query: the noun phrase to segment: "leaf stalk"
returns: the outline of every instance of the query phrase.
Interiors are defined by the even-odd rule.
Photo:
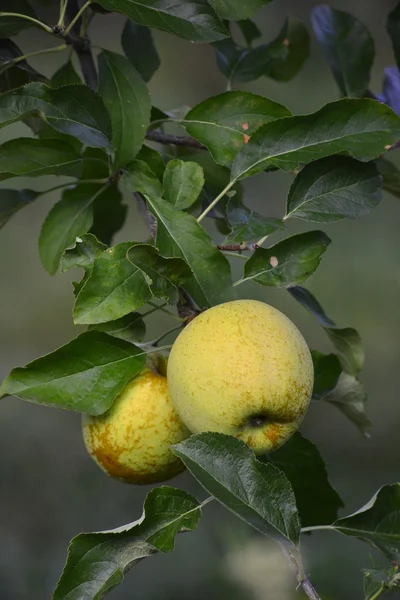
[[[53,32],[52,28],[47,25],[41,21],[28,15],[10,12],[0,12],[0,18],[3,17],[12,17],[19,18],[30,21],[43,29],[48,33],[52,34]]]

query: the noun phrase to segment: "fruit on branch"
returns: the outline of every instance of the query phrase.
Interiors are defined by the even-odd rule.
[[[313,387],[313,365],[310,352],[304,338],[294,324],[278,310],[262,302],[251,300],[237,300],[213,307],[194,319],[180,334],[173,345],[168,362],[167,376],[171,399],[181,419],[193,433],[212,431],[233,435],[244,441],[257,453],[269,452],[279,447],[297,430],[309,405]]]
[[[97,464],[110,476],[128,483],[148,484],[167,480],[184,470],[184,464],[170,451],[170,445],[177,443],[189,436],[189,432],[180,420],[170,400],[165,372],[166,360],[160,356],[151,360],[139,376],[130,381],[116,399],[110,409],[101,416],[83,415],[83,437],[88,451]]]

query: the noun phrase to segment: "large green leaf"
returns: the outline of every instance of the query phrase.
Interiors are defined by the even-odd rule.
[[[159,254],[158,249],[149,244],[135,244],[128,250],[127,255],[128,260],[136,267],[140,269],[147,280],[151,291],[154,296],[158,298],[163,299],[170,304],[177,304],[179,300],[179,295],[178,286],[184,284],[191,276],[191,271],[187,264],[180,258],[164,258]]]
[[[265,5],[269,4],[273,0],[249,0],[245,2],[241,0],[209,0],[209,2],[219,16],[224,19],[235,21],[246,19],[252,16]]]
[[[25,19],[14,17],[8,17],[2,16],[0,19],[0,38],[12,37],[18,34],[23,29],[34,26],[33,22]],[[26,15],[37,19],[35,12],[26,0],[2,0],[0,8],[2,12],[8,12]]]
[[[306,280],[318,267],[322,257],[331,241],[326,234],[320,231],[311,231],[289,237],[269,248],[258,248],[245,264],[243,282],[251,280],[265,286],[288,287],[296,285]]]
[[[386,25],[387,30],[391,40],[396,61],[398,68],[400,68],[400,2],[398,2],[393,10],[389,13]]]
[[[146,131],[150,122],[150,115],[151,105],[150,96],[146,85],[129,60],[123,56],[112,52],[103,50],[99,58],[99,91],[110,114],[112,126],[112,139],[115,150],[114,170],[127,166],[133,160],[143,144]]]
[[[80,171],[82,162],[82,158],[76,150],[66,142],[59,140],[27,138],[19,138],[8,141],[0,146],[0,180],[4,180],[16,176],[22,176],[37,177],[51,174],[76,176]]]
[[[231,91],[207,99],[196,106],[188,112],[183,123],[189,134],[207,147],[216,162],[225,166],[230,166],[239,150],[245,146],[254,132],[263,124],[291,115],[290,111],[283,106],[266,98],[248,92],[236,91]]]
[[[231,39],[221,41],[214,44],[217,54],[217,62],[220,69],[230,82],[247,82],[266,76],[278,81],[289,81],[297,74],[309,56],[309,36],[307,30],[302,23],[294,19],[288,19],[279,34],[272,42],[248,49],[239,46]]]
[[[122,581],[126,572],[140,560],[159,552],[171,552],[174,548],[176,534],[195,530],[201,515],[201,507],[194,497],[184,491],[165,486],[151,490],[145,500],[142,518],[125,526],[103,532],[79,534],[70,542],[66,564],[53,596],[53,600],[100,600]]]
[[[356,218],[368,213],[380,203],[382,195],[382,178],[376,166],[372,163],[362,163],[351,158],[340,156],[321,159],[308,165],[302,169],[295,179],[290,189],[287,201],[286,218],[294,217],[317,222],[331,222],[340,220],[344,218]]]
[[[381,552],[391,560],[398,562],[400,561],[400,483],[395,483],[390,485],[386,485],[381,488],[363,508],[349,516],[339,519],[333,524],[333,528],[341,533],[356,537],[366,542]]]
[[[318,400],[322,398],[335,389],[342,371],[341,363],[337,355],[333,354],[326,355],[314,350],[311,351],[314,369],[314,382],[312,398]]]
[[[338,408],[363,434],[368,436],[368,432],[372,424],[366,413],[366,406],[367,396],[364,388],[361,382],[355,377],[346,373],[342,373],[335,388],[329,393],[323,397],[323,400],[332,404]]]
[[[154,0],[97,0],[98,4],[109,10],[122,13],[137,24],[163,30],[183,38],[196,42],[213,42],[229,36],[228,32],[214,10],[206,0],[184,0],[178,3],[172,3],[168,0],[158,0],[155,4]]]
[[[357,375],[363,366],[364,358],[364,352],[360,336],[356,330],[352,328],[340,328],[328,317],[320,304],[310,291],[300,286],[294,286],[288,289],[288,290],[293,297],[305,308],[313,314],[324,329],[341,356],[340,357],[343,369],[350,375]]]
[[[337,512],[340,507],[344,506],[343,502],[337,492],[330,484],[324,462],[316,446],[297,432],[280,448],[262,458],[263,462],[269,462],[285,473],[293,488],[302,527],[314,525],[324,525],[331,524],[337,517]],[[310,498],[314,498],[316,502],[310,502]]]
[[[43,118],[53,128],[60,132],[74,136],[87,146],[98,147],[109,147],[111,135],[110,117],[100,96],[88,87],[84,85],[67,85],[60,88],[52,89],[41,83],[31,83],[23,87],[0,94],[0,128],[34,114]]]
[[[208,235],[192,216],[176,209],[168,202],[159,198],[147,197],[148,205],[158,222],[156,244],[162,256],[167,257],[179,257],[184,259],[191,269],[193,277],[183,286],[189,293],[200,308],[216,305],[233,299],[233,291],[229,264],[227,260],[214,244]]]
[[[112,336],[131,342],[142,342],[144,339],[146,331],[146,327],[144,321],[139,313],[133,312],[113,321],[89,326],[89,330],[94,330],[103,331]]]
[[[375,100],[367,99],[343,99],[326,105],[315,113],[309,115],[289,117],[268,123],[256,131],[247,144],[235,158],[232,169],[232,179],[242,178],[254,175],[268,167],[276,167],[289,171],[296,170],[301,162],[307,164],[323,157],[344,152],[363,162],[370,161],[384,152],[387,146],[391,145],[400,138],[400,118],[387,106]]]
[[[35,200],[40,193],[29,189],[14,190],[8,189],[0,189],[0,228],[4,226],[7,221],[17,212],[22,208],[28,205]]]
[[[311,15],[312,26],[317,39],[323,50],[337,84],[343,96],[363,96],[368,89],[371,70],[374,58],[374,41],[366,26],[350,13],[335,9],[327,5],[313,7]]]
[[[279,229],[283,229],[284,225],[281,219],[269,218],[265,217],[246,207],[235,195],[227,201],[226,214],[231,230],[228,236],[222,244],[230,244],[253,243],[270,234]]]
[[[65,191],[61,200],[52,208],[43,225],[39,239],[39,252],[42,263],[46,270],[52,275],[56,273],[62,256],[65,250],[75,243],[77,237],[89,231],[93,222],[93,203],[96,199],[106,188],[96,184],[81,184]]]
[[[128,260],[127,253],[133,242],[125,242],[105,251],[96,257],[89,275],[77,297],[73,312],[75,324],[93,324],[111,321],[119,318],[133,311],[142,306],[152,297],[148,279],[140,269]]]
[[[115,398],[129,381],[143,369],[145,361],[145,353],[133,344],[98,331],[90,331],[82,334],[70,342],[51,353],[35,360],[24,367],[14,368],[0,386],[0,397],[11,395],[36,403],[96,415],[104,413],[112,404]]]
[[[204,184],[204,173],[202,167],[196,162],[175,159],[168,163],[164,172],[163,179],[163,184],[164,198],[177,208],[181,210],[189,208],[197,199],[200,194]]]
[[[138,25],[131,21],[127,20],[123,30],[121,39],[122,47],[126,56],[130,61],[138,73],[140,74],[144,81],[148,82],[160,65],[160,59],[154,43],[151,31],[148,27]]]
[[[300,531],[300,524],[294,492],[286,476],[278,469],[271,464],[264,464],[257,459],[249,447],[241,441],[231,436],[209,432],[193,436],[172,447],[173,452],[182,459],[186,466],[205,489],[227,508],[260,532],[274,538],[291,553],[296,554]]]

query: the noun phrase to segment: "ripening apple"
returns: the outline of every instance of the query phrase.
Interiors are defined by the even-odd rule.
[[[170,397],[181,419],[192,433],[212,431],[233,435],[245,442],[258,454],[272,451],[285,443],[299,427],[310,402],[313,386],[313,364],[309,349],[303,337],[295,325],[282,313],[270,305],[255,300],[238,300],[219,305],[205,311],[188,324],[176,339],[169,356],[167,374]]]
[[[165,372],[165,361],[161,356],[157,361],[151,361],[141,374],[129,382],[118,396],[109,410],[100,416],[83,415],[83,438],[88,451],[97,464],[110,476],[128,483],[148,484],[167,480],[184,470],[184,464],[170,451],[170,446],[187,438],[190,434],[179,418],[170,400]]]

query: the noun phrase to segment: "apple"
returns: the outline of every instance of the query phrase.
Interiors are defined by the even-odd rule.
[[[270,305],[254,300],[237,300],[216,306],[203,312],[186,326],[174,342],[168,361],[167,374],[170,397],[181,419],[192,433],[212,431],[233,435],[245,442],[258,454],[269,452],[281,446],[298,428],[306,412],[311,398],[313,386],[313,364],[309,349],[303,337],[295,325],[282,313]]]
[[[180,442],[191,434],[180,420],[170,400],[165,372],[165,359],[159,357],[155,360],[151,360],[141,374],[129,382],[118,396],[109,410],[100,416],[83,415],[83,437],[87,450],[95,461],[109,476],[128,483],[141,484],[148,484],[167,480],[184,470],[184,464],[170,451],[170,445]]]

